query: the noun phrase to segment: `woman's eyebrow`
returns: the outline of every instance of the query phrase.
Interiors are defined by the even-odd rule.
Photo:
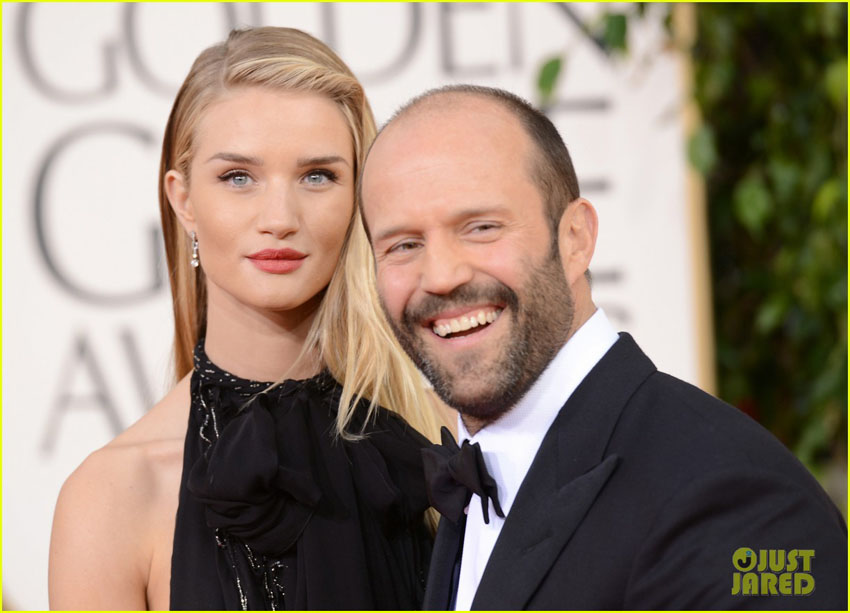
[[[218,152],[210,157],[207,161],[220,160],[242,164],[259,166],[263,166],[263,159],[242,154],[229,152]],[[296,162],[298,167],[317,165],[323,165],[337,163],[342,163],[350,167],[349,163],[343,156],[333,154],[323,155],[300,158]]]
[[[298,166],[323,165],[337,163],[343,163],[348,166],[350,166],[349,162],[343,157],[339,155],[324,155],[320,156],[316,156],[304,158],[299,158],[297,162]]]
[[[207,162],[218,159],[231,162],[249,165],[262,166],[264,161],[262,159],[241,154],[228,152],[218,152],[209,158]]]

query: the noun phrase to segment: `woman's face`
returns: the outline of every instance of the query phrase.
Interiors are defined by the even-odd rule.
[[[200,118],[194,137],[195,152],[191,163],[189,181],[173,169],[168,173],[166,183],[171,202],[187,231],[196,231],[201,264],[207,278],[210,301],[222,299],[277,312],[319,305],[321,291],[326,287],[334,271],[353,209],[354,166],[352,138],[343,114],[335,103],[319,94],[279,91],[254,87],[230,92],[210,106]]]

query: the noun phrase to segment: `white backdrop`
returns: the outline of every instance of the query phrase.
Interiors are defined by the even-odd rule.
[[[379,123],[408,98],[428,88],[456,81],[500,86],[536,102],[537,71],[553,54],[564,54],[565,67],[550,114],[570,148],[585,196],[596,205],[600,218],[599,242],[593,264],[595,298],[619,328],[630,331],[661,369],[705,387],[714,383],[700,378],[711,349],[696,331],[707,329],[696,313],[705,313],[695,257],[694,214],[700,207],[687,196],[681,57],[659,52],[661,25],[652,15],[630,32],[632,52],[628,60],[608,57],[582,27],[599,14],[599,5],[529,4],[8,4],[3,7],[3,567],[4,607],[46,608],[47,553],[52,512],[60,485],[85,456],[142,415],[167,388],[172,327],[156,200],[157,167],[161,136],[173,96],[196,55],[237,25],[284,25],[304,29],[331,44],[364,82]]]

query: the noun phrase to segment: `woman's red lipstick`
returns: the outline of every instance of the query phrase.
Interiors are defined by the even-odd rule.
[[[307,255],[295,250],[286,248],[287,249],[266,249],[247,256],[251,263],[264,272],[275,274],[284,274],[292,272],[298,269],[302,264]]]

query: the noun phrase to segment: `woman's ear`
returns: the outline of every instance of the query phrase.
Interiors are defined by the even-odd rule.
[[[167,172],[165,176],[164,187],[170,204],[176,216],[187,233],[195,230],[195,222],[192,204],[189,198],[188,182],[185,176],[181,173],[172,169]]]
[[[578,198],[568,204],[560,220],[558,231],[559,252],[566,277],[571,286],[584,275],[588,268],[594,252],[598,228],[598,219],[596,211],[590,202],[583,198]]]

